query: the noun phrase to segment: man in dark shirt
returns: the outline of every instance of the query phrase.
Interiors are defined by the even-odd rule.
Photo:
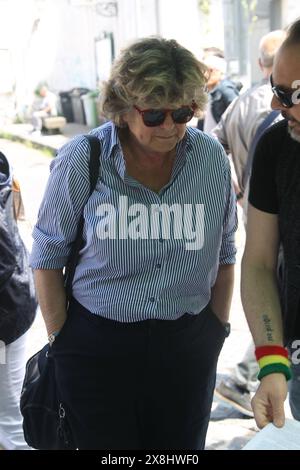
[[[268,33],[261,38],[258,51],[258,62],[262,76],[261,82],[252,87],[235,100],[227,109],[223,115],[218,125],[212,132],[230,155],[234,166],[237,180],[234,182],[238,200],[243,208],[243,220],[246,225],[247,211],[247,198],[249,187],[249,180],[251,164],[247,159],[251,160],[252,146],[257,134],[262,126],[268,127],[271,123],[270,118],[271,111],[272,90],[270,86],[270,76],[272,72],[275,54],[286,38],[286,32],[282,30],[276,30]],[[254,417],[251,405],[251,394],[257,389],[258,383],[257,379],[258,371],[258,366],[255,358],[253,341],[251,339],[242,358],[235,366],[231,374],[223,378],[215,389],[215,394],[219,399],[232,406],[245,416]],[[280,114],[274,119],[277,121],[283,119]]]
[[[242,300],[248,322],[256,347],[257,358],[261,369],[261,383],[252,402],[255,419],[260,428],[271,422],[280,428],[284,423],[284,402],[288,392],[287,380],[290,376],[290,367],[285,355],[284,344],[289,348],[293,378],[290,383],[290,403],[292,413],[295,419],[300,419],[300,391],[299,387],[300,375],[299,357],[300,333],[299,323],[300,311],[300,213],[299,209],[300,195],[300,103],[299,97],[300,73],[300,19],[289,28],[287,37],[276,55],[271,80],[273,95],[272,108],[280,110],[285,120],[273,126],[264,134],[257,147],[252,172],[250,187],[246,245],[242,263]],[[278,250],[281,243],[283,247],[284,261],[282,291],[280,295],[276,274]]]

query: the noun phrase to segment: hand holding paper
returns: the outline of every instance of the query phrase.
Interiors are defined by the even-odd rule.
[[[285,419],[284,408],[284,401],[286,400],[288,388],[286,379],[284,375],[280,373],[275,373],[266,376],[262,379],[259,387],[252,401],[252,406],[254,413],[254,417],[258,427],[261,428],[265,427],[268,423],[272,422],[277,427],[283,427]]]

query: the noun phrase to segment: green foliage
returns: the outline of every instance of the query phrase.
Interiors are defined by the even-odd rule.
[[[255,13],[257,5],[257,0],[241,0],[241,3],[246,15],[248,18],[249,24],[252,24],[258,20],[257,15],[255,15]]]
[[[15,124],[23,124],[25,121],[23,117],[21,115],[17,114],[14,119],[13,122]]]
[[[204,15],[208,15],[210,14],[211,2],[210,0],[198,0],[198,6],[200,10]]]

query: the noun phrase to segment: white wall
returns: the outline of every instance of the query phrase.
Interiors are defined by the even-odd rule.
[[[38,2],[34,0],[0,0],[0,48],[8,47],[12,56],[13,68],[17,83],[17,94],[26,102],[37,84],[42,81],[47,81],[50,87],[55,91],[68,90],[73,87],[83,87],[94,88],[96,84],[95,55],[94,39],[104,31],[112,31],[115,22],[114,18],[105,18],[97,14],[94,8],[71,6],[68,0],[46,0]],[[38,17],[39,21],[33,29],[34,22]]]
[[[157,0],[119,0],[116,36],[116,50],[117,54],[124,47],[137,38],[158,34],[158,25],[156,19],[156,8]]]
[[[30,94],[28,84],[29,80],[27,63],[30,45],[31,45],[33,20],[34,0],[11,0],[3,1],[0,2],[0,48],[8,48],[11,59],[13,74],[13,87],[15,90],[15,95],[14,100],[18,101],[25,106],[30,99],[29,94]],[[4,73],[2,69],[0,73]],[[39,62],[37,57],[36,62]]]
[[[211,0],[210,16],[202,15],[198,7],[198,0],[119,0],[119,11],[117,37],[117,48],[118,50],[133,39],[139,37],[158,34],[169,39],[175,39],[181,44],[189,49],[199,57],[202,52],[202,48],[213,45],[222,48],[224,47],[222,8],[222,0]]]
[[[17,100],[23,103],[30,101],[32,92],[38,83],[45,80],[53,90],[57,92],[75,87],[85,87],[92,88],[96,87],[95,38],[105,32],[114,32],[116,53],[130,41],[136,38],[160,33],[163,37],[174,38],[201,57],[202,47],[214,45],[223,48],[222,0],[211,0],[211,12],[209,17],[200,14],[197,0],[118,0],[118,16],[110,18],[102,17],[94,6],[75,6],[68,0],[0,0],[0,48],[7,44],[12,54],[14,72],[17,84]],[[33,29],[34,20],[40,18],[39,23]]]
[[[199,52],[200,21],[200,17],[197,5],[197,0],[176,1],[172,0],[160,0],[160,23],[161,33],[164,37],[177,40],[182,45],[186,47],[195,53]]]
[[[95,86],[95,79],[93,47],[93,29],[88,12],[86,8],[76,7],[71,8],[66,1],[56,0],[52,1],[49,8],[56,15],[55,30],[56,28],[55,39],[55,56],[52,61],[49,73],[49,81],[54,89],[59,90],[67,90],[73,87],[91,87]],[[48,42],[48,47],[51,47],[51,42]]]
[[[44,65],[44,69],[47,73],[48,81],[54,90],[68,90],[74,87],[79,87],[96,88],[95,49],[95,38],[105,31],[111,31],[112,27],[113,19],[100,16],[93,7],[79,6],[73,6],[66,0],[48,0],[47,10],[43,16],[43,23],[41,25],[42,37],[35,39],[41,44],[45,52],[42,57],[50,56],[50,63]],[[49,17],[52,18],[51,26],[52,30],[52,34],[45,34],[45,30],[49,29]]]
[[[300,17],[300,4],[299,0],[286,0],[284,24],[284,26],[286,26],[295,20],[299,17]]]

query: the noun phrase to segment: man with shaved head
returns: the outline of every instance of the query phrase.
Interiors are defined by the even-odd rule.
[[[257,130],[262,122],[271,111],[271,106],[272,92],[269,85],[269,78],[272,71],[274,57],[277,51],[286,37],[286,33],[280,29],[269,33],[262,37],[259,46],[259,56],[258,61],[262,76],[262,81],[257,85],[251,88],[232,102],[223,115],[218,125],[213,131],[213,133],[231,156],[237,177],[237,192],[241,200],[246,188],[244,175],[249,151],[251,144]]]
[[[248,185],[251,163],[247,164],[250,148],[257,131],[266,119],[274,119],[271,115],[271,106],[272,92],[269,82],[269,78],[272,71],[274,56],[286,37],[286,33],[280,29],[269,33],[262,37],[259,46],[259,56],[258,61],[262,76],[262,81],[237,98],[227,109],[223,115],[218,125],[212,132],[231,155],[237,177],[236,188],[237,197],[243,206],[245,220],[247,208],[247,197],[242,197]],[[215,392],[219,399],[229,404],[246,416],[252,417],[253,413],[251,405],[251,393],[256,390],[258,384],[257,379],[258,369],[254,352],[254,346],[252,340],[242,360],[236,366],[231,376],[224,378],[218,385]]]
[[[255,152],[250,185],[246,245],[242,263],[242,300],[246,315],[256,348],[256,355],[260,368],[259,377],[260,385],[252,402],[255,420],[260,428],[271,422],[280,427],[284,425],[284,404],[288,389],[288,380],[292,377],[290,383],[290,400],[291,410],[294,418],[300,420],[300,237],[300,18],[290,26],[286,39],[276,54],[270,82],[273,95],[271,107],[280,111],[284,119],[269,128],[259,141]],[[283,247],[284,261],[282,285],[279,291],[276,275],[277,258],[280,243]]]

